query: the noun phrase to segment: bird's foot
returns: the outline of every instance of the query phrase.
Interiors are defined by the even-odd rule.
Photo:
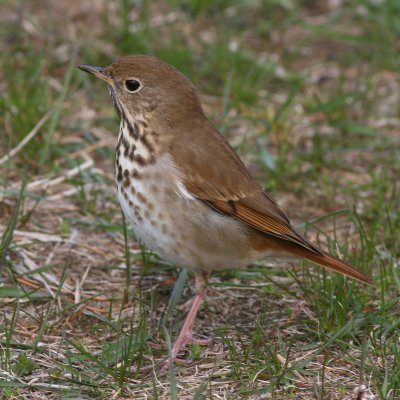
[[[178,357],[178,355],[187,345],[194,344],[202,346],[206,346],[212,343],[212,338],[203,339],[195,338],[191,332],[187,332],[183,335],[181,334],[176,341],[172,349],[171,353],[166,359],[162,361],[160,365],[162,369],[168,369],[173,363],[179,364],[190,365],[192,362],[192,360],[186,360]]]
[[[205,346],[210,344],[212,343],[212,339],[211,338],[203,339],[195,338],[190,330],[186,332],[181,332],[173,346],[171,353],[171,357],[169,358],[175,359],[182,350],[188,345],[192,344],[196,344],[201,346]]]

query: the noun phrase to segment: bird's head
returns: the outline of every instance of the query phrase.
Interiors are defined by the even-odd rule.
[[[91,74],[108,83],[114,105],[121,119],[125,117],[135,120],[139,119],[160,118],[172,125],[176,125],[180,121],[187,121],[188,115],[203,115],[202,109],[194,88],[190,81],[174,67],[157,58],[145,55],[133,55],[124,57],[105,68],[87,65],[78,65],[80,69]]]

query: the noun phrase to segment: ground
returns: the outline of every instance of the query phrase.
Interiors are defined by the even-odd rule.
[[[400,109],[399,105],[400,27],[400,6],[396,0],[258,1],[139,1],[119,0],[61,1],[5,0],[0,3],[0,90],[0,387],[0,399],[117,399],[121,398],[184,399],[400,399],[399,291],[400,229]],[[167,264],[140,246],[123,220],[114,187],[113,161],[118,122],[105,86],[75,68],[78,63],[106,66],[119,56],[134,53],[153,54],[173,64],[192,80],[199,92],[206,114],[237,150],[255,178],[265,186],[306,236],[332,253],[344,257],[373,278],[374,286],[365,286],[303,261],[265,259],[244,270],[231,270],[213,274],[208,295],[195,326],[196,335],[213,339],[208,346],[191,346],[184,356],[188,363],[163,371],[157,363],[165,357],[190,305],[194,292],[192,275]]]

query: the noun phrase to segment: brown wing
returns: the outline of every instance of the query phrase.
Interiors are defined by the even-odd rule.
[[[201,129],[194,127],[189,136],[181,135],[171,148],[171,153],[178,166],[186,166],[180,170],[186,188],[191,194],[205,202],[219,212],[236,218],[246,223],[250,226],[260,231],[295,243],[317,254],[322,254],[321,250],[310,243],[296,232],[291,225],[287,217],[272,198],[254,181],[237,155],[230,146],[215,130],[210,124],[206,123]]]
[[[329,268],[337,271],[371,285],[371,279],[346,262],[338,259],[324,252],[309,242],[295,231],[286,216],[276,203],[251,177],[242,162],[230,146],[215,130],[208,122],[195,121],[189,135],[181,132],[169,149],[180,171],[186,189],[194,196],[200,199],[219,212],[237,218],[255,229],[252,235],[260,239],[260,233],[268,234],[257,246],[268,248],[280,248]],[[280,239],[284,239],[287,243],[283,243]]]

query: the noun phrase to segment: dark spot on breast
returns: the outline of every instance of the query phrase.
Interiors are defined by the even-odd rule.
[[[134,143],[131,147],[131,150],[129,154],[129,159],[132,161],[134,161],[135,156],[136,146]]]
[[[132,177],[135,179],[140,180],[142,177],[137,169],[133,169],[132,173]]]
[[[167,234],[168,230],[168,228],[166,224],[164,222],[161,226],[161,230],[163,234]]]
[[[150,215],[148,210],[145,210],[144,215],[145,219],[148,219],[146,220],[150,219]]]
[[[124,177],[123,181],[123,185],[124,187],[128,187],[131,183],[130,178],[130,174],[128,169],[125,169],[123,173]]]
[[[140,207],[137,205],[135,205],[134,208],[134,214],[140,224],[141,223],[143,222],[143,219],[140,213]]]
[[[125,147],[124,150],[124,157],[127,158],[128,158],[128,156],[130,153],[130,145],[129,147]]]
[[[118,166],[117,180],[118,182],[122,181],[123,177],[122,172],[122,170],[121,166]]]
[[[154,153],[154,149],[148,140],[146,135],[144,135],[140,137],[140,140],[145,148],[150,152],[148,153]]]
[[[135,161],[141,166],[145,166],[147,163],[145,159],[139,154],[135,154],[133,158],[134,158],[134,162]]]
[[[121,140],[122,145],[126,148],[129,147],[129,143],[125,137],[126,136],[122,135]]]
[[[138,200],[143,203],[146,204],[147,202],[147,198],[140,192],[138,192],[137,195]]]
[[[124,179],[123,182],[123,186],[126,188],[130,186],[130,178],[128,177]]]
[[[132,123],[128,121],[127,120],[128,131],[129,135],[135,140],[137,140],[139,136],[139,130],[137,125],[135,124],[137,123]]]
[[[139,166],[145,166],[153,164],[156,162],[156,159],[154,154],[151,154],[149,158],[145,159],[142,155],[138,154],[135,154],[133,158],[133,160],[139,164]]]

